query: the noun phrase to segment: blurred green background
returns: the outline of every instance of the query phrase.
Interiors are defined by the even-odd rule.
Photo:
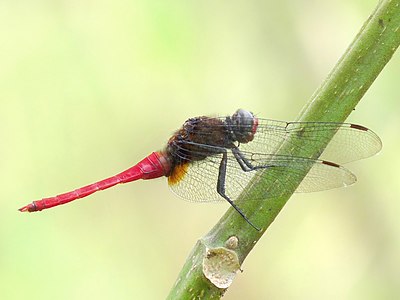
[[[0,299],[162,299],[166,297],[193,245],[219,218],[228,208],[227,204],[192,204],[181,200],[169,191],[165,179],[138,182],[112,188],[71,204],[36,214],[20,214],[17,209],[33,200],[55,195],[118,173],[164,145],[171,133],[189,117],[207,114],[230,114],[241,106],[267,118],[293,120],[345,50],[378,1],[209,1],[7,1],[0,1],[0,164],[1,168],[0,253]],[[380,155],[348,166],[357,174],[359,182],[350,188],[294,196],[244,263],[244,272],[238,275],[223,299],[394,299],[400,297],[400,217],[399,99],[400,57],[397,52],[348,120],[373,128],[383,140],[384,148]]]

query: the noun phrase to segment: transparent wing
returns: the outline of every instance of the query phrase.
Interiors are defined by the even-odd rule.
[[[335,188],[350,185],[356,181],[356,177],[348,170],[338,165],[324,161],[304,158],[259,153],[241,152],[254,167],[266,169],[273,181],[273,185],[279,187],[269,190],[267,186],[257,185],[258,187],[251,195],[251,200],[257,200],[273,198],[296,190],[296,192],[312,192]],[[170,177],[169,184],[172,190],[178,195],[186,200],[198,202],[221,201],[225,201],[217,192],[217,187],[219,168],[220,163],[222,159],[222,154],[217,154],[200,161],[191,161],[176,170],[177,173]],[[225,187],[227,196],[231,199],[236,200],[243,191],[246,186],[253,181],[254,176],[260,176],[259,170],[249,171],[243,171],[233,154],[228,149],[228,155]],[[310,170],[297,188],[294,182],[298,181],[309,168]],[[281,175],[290,173],[290,179],[286,176]]]
[[[325,160],[332,161],[339,164],[343,164],[372,156],[380,151],[382,147],[382,143],[379,137],[371,130],[363,126],[349,123],[315,122],[289,122],[266,119],[258,119],[258,127],[253,140],[249,143],[240,145],[241,150],[250,152],[271,154],[276,152],[284,141],[291,141],[293,154],[304,146],[300,145],[307,145],[310,143],[322,141],[328,141],[330,136],[334,135],[333,137],[319,158]],[[224,121],[226,117],[220,117],[219,120]],[[286,154],[291,156],[291,152]],[[223,124],[218,126],[224,126]]]
[[[284,141],[289,140],[293,146],[293,150],[298,149],[306,140],[306,144],[318,141],[328,140],[329,133],[335,134],[319,158],[341,164],[343,164],[372,156],[380,151],[382,147],[382,143],[380,139],[374,132],[367,128],[359,125],[348,123],[307,122],[288,122],[260,119],[258,128],[253,141],[240,148],[246,151],[252,151],[264,153],[275,153]]]

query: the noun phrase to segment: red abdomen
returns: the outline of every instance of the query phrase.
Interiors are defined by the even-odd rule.
[[[170,173],[171,167],[171,163],[164,152],[154,152],[134,166],[114,176],[83,187],[70,192],[64,193],[56,196],[35,201],[19,209],[22,212],[28,211],[29,212],[39,211],[70,202],[77,199],[85,197],[97,191],[106,189],[120,183],[125,183],[141,179],[151,179],[166,176]]]

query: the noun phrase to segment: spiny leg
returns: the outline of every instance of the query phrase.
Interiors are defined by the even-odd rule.
[[[232,148],[231,150],[236,160],[244,172],[248,172],[268,168],[273,166],[264,165],[266,166],[253,166],[252,164],[245,156],[240,150],[239,148],[235,147],[236,148]]]
[[[225,200],[227,200],[232,207],[242,216],[247,223],[257,230],[260,231],[260,229],[253,224],[245,215],[239,207],[226,195],[225,190],[226,168],[227,170],[227,152],[225,151],[222,153],[223,155],[219,168],[218,180],[217,185],[217,190],[218,194],[222,196]]]

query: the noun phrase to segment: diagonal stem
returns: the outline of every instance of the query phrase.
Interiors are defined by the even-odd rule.
[[[400,0],[381,0],[340,60],[300,113],[299,120],[305,121],[344,122],[395,52],[400,43]],[[210,252],[210,249],[225,249],[228,254],[220,256],[221,260],[217,266],[224,266],[224,260],[231,266],[236,254],[238,265],[241,264],[259,239],[276,217],[290,197],[286,194],[276,199],[262,203],[242,198],[239,204],[255,224],[262,227],[262,231],[258,232],[249,226],[233,208],[229,209],[221,219],[195,246],[182,269],[177,281],[171,291],[168,299],[218,299],[222,296],[229,284],[221,285],[212,282],[205,277],[204,267],[217,252]],[[299,145],[297,152],[290,151],[292,155],[303,157],[315,157],[327,144],[326,139],[322,139],[326,142],[318,142],[307,145]],[[274,189],[272,177],[267,172],[258,178],[256,185],[262,185]],[[280,180],[296,180],[292,186],[300,184],[301,178],[294,179],[285,174]],[[283,144],[278,154],[284,154],[288,152],[288,145],[294,142],[288,141],[289,143]],[[254,187],[247,187],[249,196]],[[236,242],[231,244],[232,236]]]

